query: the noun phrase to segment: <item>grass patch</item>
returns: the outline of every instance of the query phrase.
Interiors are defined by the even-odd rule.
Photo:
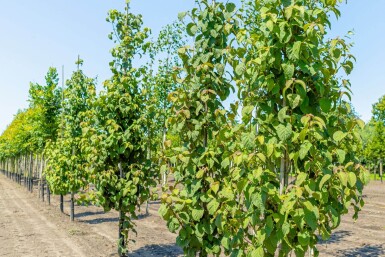
[[[381,179],[379,174],[377,173],[378,174],[371,173],[370,176],[370,181],[376,181],[374,180],[380,181]],[[385,180],[385,176],[383,173],[382,179]]]

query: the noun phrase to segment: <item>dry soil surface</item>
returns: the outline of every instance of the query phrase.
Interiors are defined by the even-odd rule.
[[[19,257],[117,257],[116,251],[118,214],[114,212],[104,213],[101,208],[92,206],[75,206],[75,222],[71,223],[69,219],[69,202],[66,198],[64,214],[60,213],[58,197],[52,195],[50,207],[47,202],[43,202],[38,197],[36,185],[32,194],[22,187],[0,174],[0,256]],[[328,242],[322,242],[319,246],[320,256],[385,256],[385,185],[378,182],[373,182],[365,189],[365,196],[366,204],[357,222],[353,222],[350,215],[344,217],[340,227]],[[136,221],[138,236],[130,235],[137,241],[129,245],[131,251],[129,256],[134,257],[142,256],[155,257],[173,257],[182,256],[182,252],[175,244],[175,235],[168,232],[165,222],[156,214],[160,204],[154,201],[150,206],[150,216],[142,216]]]

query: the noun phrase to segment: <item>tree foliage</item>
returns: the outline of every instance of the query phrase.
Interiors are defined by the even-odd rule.
[[[187,256],[227,255],[232,256],[286,256],[292,252],[303,257],[308,250],[317,253],[316,245],[321,237],[326,240],[340,223],[342,217],[352,207],[355,220],[363,204],[362,191],[367,180],[364,168],[358,159],[363,147],[366,158],[383,158],[385,139],[385,96],[373,106],[373,122],[365,126],[355,115],[350,104],[351,86],[347,76],[351,73],[355,59],[350,52],[351,44],[343,38],[328,38],[332,16],[340,17],[339,5],[342,0],[243,0],[241,6],[225,1],[196,0],[196,8],[179,15],[180,21],[165,27],[155,41],[150,39],[150,29],[143,27],[142,16],[131,13],[128,2],[124,11],[110,10],[107,20],[114,28],[109,37],[117,45],[111,50],[112,60],[109,65],[113,76],[104,83],[104,90],[98,95],[95,91],[95,80],[86,77],[80,69],[73,73],[64,92],[57,88],[58,76],[55,68],[50,68],[46,77],[46,85],[30,84],[30,108],[20,112],[0,138],[0,157],[2,161],[30,152],[40,153],[44,150],[48,158],[47,179],[55,193],[75,192],[92,182],[97,189],[88,197],[107,211],[113,209],[120,211],[120,253],[125,254],[129,231],[135,231],[134,219],[138,216],[140,205],[155,195],[158,173],[173,175],[174,180],[169,182],[164,178],[159,214],[166,220],[169,230],[178,234],[177,241]],[[362,144],[361,137],[363,127],[366,135]]]
[[[363,123],[350,116],[350,106],[343,96],[350,97],[350,84],[348,80],[339,78],[337,74],[342,68],[348,76],[352,70],[354,58],[349,52],[350,45],[340,38],[326,40],[326,33],[330,23],[330,13],[339,16],[338,3],[334,1],[245,1],[242,14],[236,16],[241,25],[236,30],[237,44],[218,49],[215,38],[220,38],[221,46],[227,42],[224,31],[235,28],[230,24],[216,24],[231,20],[235,6],[229,3],[217,12],[213,11],[222,3],[200,1],[201,6],[190,13],[194,22],[187,24],[187,32],[195,38],[194,53],[189,55],[185,47],[179,50],[187,77],[183,79],[184,91],[172,94],[175,116],[170,120],[175,129],[183,134],[181,148],[175,149],[179,154],[170,158],[176,167],[172,169],[177,182],[183,182],[183,191],[176,184],[164,193],[160,212],[167,221],[170,231],[179,231],[178,242],[191,257],[198,251],[204,257],[208,252],[218,256],[222,248],[233,256],[273,256],[277,251],[282,257],[294,250],[298,256],[303,256],[308,249],[316,250],[317,233],[326,239],[339,224],[341,215],[347,213],[350,205],[354,205],[355,217],[363,205],[362,190],[366,180],[364,169],[359,163],[355,155],[360,137],[355,127]],[[219,104],[211,104],[210,100],[224,100],[230,87],[215,72],[218,67],[227,68],[223,63],[217,64],[215,57],[227,52],[229,48],[232,53],[226,55],[234,71],[233,76],[242,108],[242,124],[226,131],[225,136],[240,134],[234,138],[225,138],[226,142],[233,139],[233,143],[224,147],[221,138],[214,138],[226,122],[217,120],[212,115],[220,115]],[[224,116],[225,121],[231,125],[231,118]],[[229,166],[231,173],[224,172]],[[209,117],[204,116],[206,109]]]
[[[377,161],[385,158],[385,147],[384,149],[385,141],[385,95],[379,99],[379,101],[374,104],[372,109],[373,117],[371,121],[367,124],[362,132],[364,139],[364,154],[366,161],[371,162],[377,162]]]
[[[148,41],[150,30],[142,27],[142,16],[131,14],[128,3],[124,12],[113,10],[109,12],[108,20],[113,26],[114,30],[109,37],[117,44],[111,51],[113,59],[110,63],[110,68],[113,74],[112,78],[104,82],[104,89],[94,103],[93,108],[93,119],[83,127],[83,146],[88,158],[90,172],[94,178],[94,182],[98,191],[96,195],[98,203],[107,211],[113,209],[121,212],[120,226],[123,237],[121,241],[121,251],[124,253],[129,231],[134,229],[133,219],[137,217],[138,209],[143,202],[149,199],[151,187],[155,185],[155,179],[151,160],[147,156],[147,137],[148,131],[145,102],[146,98],[146,87],[144,83],[148,70],[146,66],[134,67],[134,60],[144,54],[150,45]]]
[[[78,70],[74,72],[72,76],[66,83],[66,88],[63,93],[63,98],[61,102],[62,110],[62,114],[60,117],[60,129],[57,131],[58,137],[57,141],[50,143],[45,151],[48,161],[48,166],[45,171],[46,178],[53,193],[65,195],[69,192],[76,192],[80,189],[88,186],[89,180],[89,175],[86,169],[87,163],[85,155],[81,150],[82,129],[81,125],[85,117],[85,113],[90,109],[95,98],[95,79],[86,77],[82,70],[79,68],[83,61],[79,59],[77,62],[78,66]]]

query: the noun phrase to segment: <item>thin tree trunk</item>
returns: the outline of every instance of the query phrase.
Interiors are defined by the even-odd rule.
[[[164,125],[163,129],[162,144],[162,148],[164,154],[165,148],[165,144],[164,146],[166,139],[167,129]],[[167,170],[165,170],[162,175],[163,177],[163,181],[162,185],[165,186],[167,183]]]
[[[60,209],[61,213],[64,213],[64,197],[61,193],[60,198]]]
[[[74,192],[71,192],[70,208],[70,221],[73,222],[74,220]]]
[[[47,192],[47,200],[49,206],[50,204],[50,189],[48,183],[47,184],[47,188],[46,186]]]
[[[123,226],[125,219],[125,215],[123,211],[119,211],[119,230],[118,228],[119,236],[118,234],[119,241],[119,245],[118,249],[119,255],[122,257],[126,255],[120,251],[126,247],[126,239],[123,233]],[[124,175],[121,163],[119,163],[118,166],[120,173],[120,178],[123,178],[124,176]]]

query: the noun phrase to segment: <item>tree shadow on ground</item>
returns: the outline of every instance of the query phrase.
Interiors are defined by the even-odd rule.
[[[341,250],[337,250],[338,256],[349,257],[358,257],[356,256],[364,257],[368,257],[381,256],[385,255],[385,250],[383,246],[381,245],[364,245],[364,246],[351,249]]]
[[[131,252],[127,255],[130,257],[142,257],[146,256],[151,257],[176,257],[183,256],[183,251],[177,245],[173,244],[164,244],[162,245],[154,244],[152,245],[148,245],[141,247],[141,248]]]
[[[75,217],[78,218],[83,217],[97,215],[101,215],[106,213],[102,211],[91,212],[93,211],[87,211],[85,212],[79,213],[75,213]]]
[[[146,218],[150,217],[151,214],[141,214],[137,215],[137,218],[133,220],[142,220]]]
[[[80,222],[88,224],[98,224],[102,223],[117,222],[119,221],[119,218],[115,217],[117,218],[98,218],[90,220],[81,220]]]
[[[337,243],[344,239],[346,237],[351,235],[352,233],[351,231],[341,230],[339,231],[337,231],[331,235],[330,239],[326,240],[324,240],[320,239],[319,244],[321,245],[328,244]]]

